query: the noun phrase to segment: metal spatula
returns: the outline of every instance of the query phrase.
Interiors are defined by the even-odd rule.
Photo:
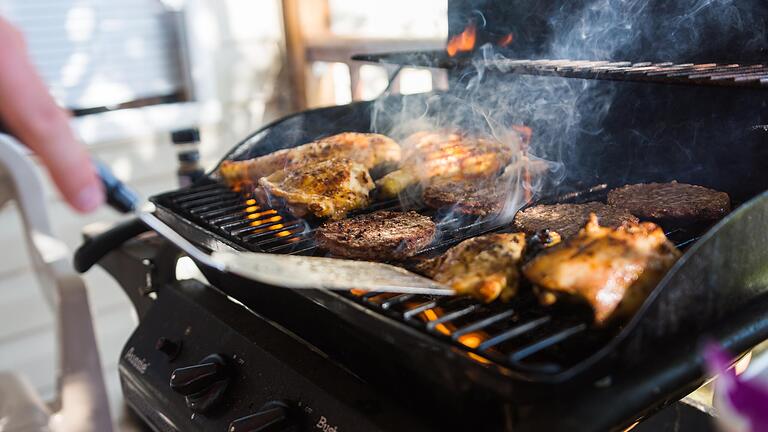
[[[109,204],[121,212],[132,212],[147,225],[203,265],[258,282],[291,289],[316,289],[345,290],[356,289],[381,292],[439,295],[455,295],[451,288],[396,266],[379,263],[336,259],[332,258],[283,255],[236,251],[208,254],[190,242],[154,215],[154,205],[150,203],[139,205],[139,199],[104,166],[98,163],[99,174],[105,184]]]

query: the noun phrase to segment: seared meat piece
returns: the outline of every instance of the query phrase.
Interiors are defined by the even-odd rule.
[[[403,212],[377,211],[372,213],[358,216],[348,219],[326,223],[318,229],[315,235],[318,246],[336,256],[349,258],[379,261],[400,260],[410,257],[433,241],[436,229],[435,223],[429,217],[421,215],[413,211]]]
[[[400,162],[401,153],[400,146],[393,140],[383,135],[368,133],[345,132],[296,147],[277,151],[254,159],[242,161],[223,161],[219,170],[222,177],[228,184],[233,185],[244,183],[253,183],[280,170],[293,168],[310,163],[333,159],[349,159],[362,165],[367,169],[384,164]]]
[[[514,228],[528,234],[532,234],[540,230],[547,229],[554,230],[566,239],[576,235],[581,227],[589,220],[590,214],[596,214],[601,224],[610,227],[616,227],[625,222],[640,222],[637,218],[627,210],[597,202],[590,202],[582,204],[569,204],[539,205],[528,208],[517,213],[513,221]]]
[[[436,209],[452,207],[454,211],[464,214],[482,216],[499,213],[503,208],[507,197],[508,185],[485,180],[479,181],[468,180],[464,181],[447,180],[433,183],[424,188],[422,197],[425,204]]]
[[[700,186],[674,182],[667,183],[655,183],[627,185],[609,192],[608,197],[608,203],[615,206],[624,208],[641,219],[646,219],[661,223],[682,224],[715,222],[730,212],[731,208],[728,194]]]
[[[494,140],[467,136],[457,133],[442,131],[435,132],[419,132],[408,137],[403,143],[403,157],[400,169],[388,174],[377,181],[381,194],[387,197],[394,197],[411,184],[422,182],[429,183],[437,179],[443,180],[448,179],[460,180],[471,178],[494,176],[512,161],[515,145],[505,144]]]
[[[524,233],[495,233],[468,239],[451,248],[444,254],[434,259],[427,265],[421,265],[421,269],[428,276],[451,287],[460,295],[470,295],[488,303],[500,297],[504,301],[508,301],[518,292],[519,274],[518,264],[522,258],[526,243]]]
[[[660,227],[650,222],[636,223],[627,223],[617,228],[605,228],[598,224],[597,217],[593,214],[584,228],[573,238],[540,254],[522,267],[524,275],[541,290],[554,294],[558,297],[563,295],[576,297],[588,303],[594,311],[595,322],[600,325],[613,318],[624,318],[636,311],[650,292],[681,254],[666,237]]]
[[[259,185],[269,198],[277,197],[283,199],[291,212],[300,218],[310,212],[318,217],[328,217],[332,219],[342,219],[349,211],[366,207],[369,203],[369,193],[374,187],[374,183],[365,167],[358,163],[344,159],[335,159],[295,167],[279,171],[269,176],[259,179]]]

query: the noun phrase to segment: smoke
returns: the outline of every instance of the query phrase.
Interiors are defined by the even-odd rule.
[[[554,190],[570,170],[582,169],[569,163],[591,137],[601,137],[604,121],[617,97],[617,87],[591,80],[511,74],[510,60],[491,44],[485,44],[474,51],[471,67],[455,72],[448,92],[397,98],[383,97],[375,102],[372,119],[373,129],[401,141],[413,133],[426,130],[460,130],[467,134],[490,137],[509,146],[516,155],[504,177],[507,198],[500,219],[508,221],[530,196]],[[545,48],[538,50],[540,58],[581,60],[677,61],[706,59],[708,47],[730,41],[732,32],[746,46],[764,44],[764,22],[746,12],[742,2],[734,0],[694,0],[686,1],[636,0],[584,0],[560,3],[548,12]],[[482,28],[486,21],[482,14],[484,4],[468,16]],[[529,144],[520,133],[520,125],[533,129]],[[411,190],[400,195],[403,202],[412,202],[415,198]],[[514,42],[510,50],[503,50],[507,55],[515,51]],[[713,33],[719,36],[718,42],[710,40]],[[507,8],[514,7],[517,2],[509,2]]]
[[[755,13],[755,3],[736,0],[689,0],[685,1],[651,0],[592,0],[586,1],[568,2],[549,17],[550,27],[553,31],[550,47],[551,58],[578,58],[596,60],[665,61],[699,61],[712,47],[721,52],[733,42],[746,45],[765,44],[765,24],[762,13]]]

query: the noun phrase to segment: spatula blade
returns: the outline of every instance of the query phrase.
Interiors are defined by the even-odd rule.
[[[210,258],[223,265],[227,272],[255,281],[275,286],[296,289],[316,289],[343,290],[358,289],[368,291],[436,295],[456,295],[451,288],[396,266],[380,263],[329,258],[288,255],[279,255],[250,252],[214,252]]]

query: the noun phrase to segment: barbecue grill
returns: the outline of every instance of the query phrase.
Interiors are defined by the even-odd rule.
[[[127,402],[157,430],[278,430],[415,430],[471,428],[475,430],[619,430],[678,399],[703,381],[698,345],[708,337],[740,353],[768,337],[767,292],[768,189],[765,106],[768,81],[765,46],[755,41],[752,27],[696,50],[688,46],[673,52],[667,47],[680,32],[659,33],[641,25],[641,38],[611,49],[590,42],[591,59],[545,59],[548,54],[583,55],[576,42],[562,45],[558,26],[568,26],[567,16],[592,18],[589,0],[560,7],[556,2],[511,1],[449,1],[450,35],[456,35],[474,22],[480,44],[511,34],[515,42],[490,54],[487,46],[451,57],[441,51],[357,56],[359,60],[449,69],[449,91],[410,96],[384,95],[377,100],[303,112],[281,119],[244,139],[224,159],[243,160],[344,131],[385,131],[396,129],[404,113],[415,111],[434,117],[448,106],[475,103],[476,91],[513,91],[520,99],[513,109],[528,103],[527,94],[546,99],[565,95],[580,114],[575,124],[525,109],[496,117],[534,130],[530,152],[537,158],[560,161],[566,170],[556,179],[546,179],[533,198],[534,203],[601,201],[609,189],[628,183],[677,180],[726,191],[739,208],[715,226],[677,226],[666,233],[686,254],[655,289],[631,321],[620,327],[595,328],[589,312],[576,304],[542,308],[525,289],[509,304],[482,304],[470,299],[367,292],[292,291],[258,284],[203,267],[205,282],[177,279],[174,272],[180,253],[156,237],[127,240],[147,229],[135,220],[88,240],[80,252],[81,269],[108,252],[102,263],[126,289],[143,320],[122,353],[120,373]],[[232,190],[222,184],[214,171],[192,186],[153,197],[158,217],[205,250],[246,250],[278,254],[319,254],[312,236],[319,221],[293,217],[283,207],[266,205],[246,190]],[[420,257],[433,256],[469,237],[509,229],[505,220],[468,218],[445,210],[424,210],[416,201],[379,201],[363,211],[414,207],[438,221],[439,239],[420,253]],[[721,34],[723,26],[711,9],[674,21],[686,10],[649,0],[646,12],[657,23],[699,26],[705,35]],[[768,8],[758,4],[737,7],[751,22],[768,23]],[[455,126],[483,131],[489,126],[463,111]],[[186,381],[168,389],[170,375]],[[638,61],[650,53],[668,59]]]

